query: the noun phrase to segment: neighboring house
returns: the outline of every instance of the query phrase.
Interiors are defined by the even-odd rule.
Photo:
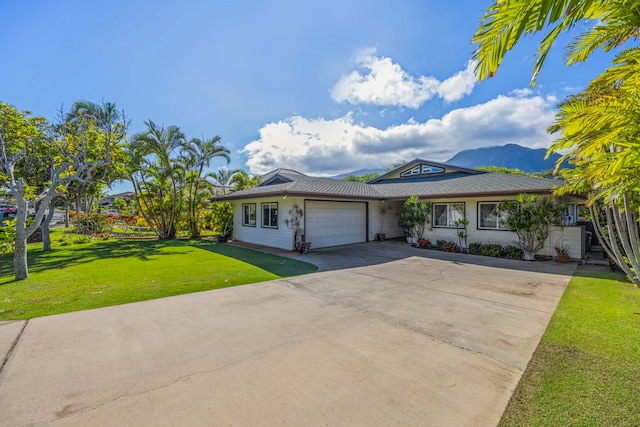
[[[289,250],[294,249],[294,231],[286,227],[285,222],[293,205],[303,208],[303,229],[305,240],[311,242],[313,248],[319,248],[358,243],[375,240],[377,234],[384,233],[387,238],[403,237],[406,232],[398,226],[398,213],[407,198],[414,195],[434,203],[432,222],[424,236],[432,242],[439,239],[457,242],[457,230],[453,221],[464,216],[470,222],[466,228],[469,242],[498,243],[506,246],[518,242],[515,233],[504,229],[493,212],[498,201],[513,199],[518,193],[532,193],[551,197],[553,189],[562,183],[556,180],[510,174],[492,173],[424,160],[416,159],[367,183],[308,176],[290,169],[277,169],[265,175],[261,184],[255,187],[219,197],[220,201],[234,201],[234,234],[236,240]],[[584,227],[576,226],[578,204],[585,202],[576,196],[563,196],[554,198],[567,208],[564,220],[566,227],[554,230],[540,254],[553,256],[553,246],[557,241],[569,245],[571,258],[584,258]]]
[[[135,192],[124,192],[119,194],[108,195],[104,196],[99,202],[101,206],[111,206],[116,199],[121,199],[125,201],[128,205],[135,197]]]

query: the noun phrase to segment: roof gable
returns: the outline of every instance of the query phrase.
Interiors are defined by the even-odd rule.
[[[485,172],[472,169],[421,159],[415,159],[373,180],[369,181],[370,184],[377,184],[387,182],[403,182],[407,180],[415,181],[430,180],[435,177],[449,174],[464,175],[473,175]]]
[[[307,176],[301,173],[294,170],[289,169],[279,168],[264,175],[262,182],[258,186],[258,187],[271,185],[282,184],[291,182],[295,181],[295,177],[302,177]]]

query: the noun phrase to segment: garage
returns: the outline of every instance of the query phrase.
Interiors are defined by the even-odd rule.
[[[367,202],[359,202],[317,201],[305,200],[305,239],[312,243],[312,248],[319,248],[366,242],[367,214]]]

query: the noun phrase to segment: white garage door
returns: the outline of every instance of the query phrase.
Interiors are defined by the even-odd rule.
[[[318,248],[366,242],[366,203],[360,202],[339,202],[317,201],[305,201],[305,239],[311,243],[313,248]]]

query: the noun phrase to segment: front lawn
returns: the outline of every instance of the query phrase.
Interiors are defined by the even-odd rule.
[[[640,291],[621,274],[578,269],[571,280],[547,329],[509,404],[500,424],[505,426],[640,426],[640,303]]]
[[[159,240],[131,241],[101,240],[64,246],[54,236],[52,240],[53,251],[44,253],[40,250],[41,244],[29,245],[29,279],[24,281],[14,281],[12,255],[0,257],[0,320],[22,319],[121,304],[201,291],[259,282],[308,273],[316,271],[316,266],[291,259],[207,241],[176,240],[164,241]]]

